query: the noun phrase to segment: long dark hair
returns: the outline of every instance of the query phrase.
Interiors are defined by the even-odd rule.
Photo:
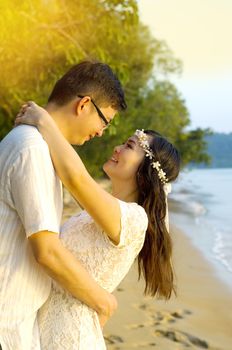
[[[144,159],[139,167],[137,174],[137,180],[139,195],[138,202],[145,210],[148,216],[148,226],[143,247],[139,254],[138,259],[139,279],[142,273],[145,279],[145,294],[161,297],[168,299],[171,297],[172,292],[175,292],[174,281],[174,276],[171,259],[172,253],[172,242],[165,223],[166,211],[166,196],[164,190],[164,186],[160,180],[157,171],[151,165],[151,161],[148,157],[144,157]],[[160,162],[162,170],[165,172],[169,182],[174,181],[178,176],[180,168],[180,158],[179,153],[174,146],[157,132],[150,130],[143,131],[149,136],[149,145],[153,152],[155,160]]]

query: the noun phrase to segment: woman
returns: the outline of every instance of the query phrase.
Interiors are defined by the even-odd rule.
[[[98,284],[111,293],[125,276],[138,254],[139,277],[143,272],[145,280],[145,294],[155,295],[169,299],[174,288],[173,283],[173,272],[171,262],[172,245],[165,221],[167,211],[166,200],[168,186],[171,181],[175,180],[179,173],[180,161],[178,151],[164,138],[156,132],[139,130],[122,145],[115,147],[112,157],[104,164],[103,169],[112,182],[112,195],[105,191],[91,178],[78,155],[63,137],[55,123],[46,111],[33,103],[29,103],[16,120],[16,124],[24,123],[36,126],[39,130],[48,144],[53,162],[57,173],[65,186],[82,206],[86,209],[70,219],[63,225],[61,232],[61,239],[64,245],[71,251],[94,278]],[[39,312],[39,323],[41,338],[41,346],[43,350],[62,349],[98,350],[106,349],[100,325],[96,312],[75,298],[53,281],[53,286],[49,298]]]

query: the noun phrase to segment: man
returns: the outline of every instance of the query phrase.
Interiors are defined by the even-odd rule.
[[[50,277],[54,279],[76,297],[97,311],[100,317],[107,319],[115,309],[116,303],[115,298],[99,287],[74,257],[62,245],[58,236],[62,211],[62,197],[61,184],[55,173],[47,145],[36,128],[24,125],[12,130],[2,141],[0,145],[0,291],[0,344],[3,350],[28,350],[32,348],[40,349],[38,330],[36,320],[36,314],[49,295],[51,282]],[[118,111],[127,108],[120,83],[107,64],[84,62],[73,67],[56,83],[48,101],[46,108],[67,140],[72,144],[81,144],[96,136],[100,137],[105,129]]]

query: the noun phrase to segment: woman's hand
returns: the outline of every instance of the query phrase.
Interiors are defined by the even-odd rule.
[[[46,125],[53,122],[53,121],[51,117],[47,111],[43,108],[39,106],[35,103],[31,101],[30,101],[23,105],[22,106],[20,111],[17,115],[15,121],[15,126],[22,124],[26,124],[35,126],[39,129],[44,125]]]

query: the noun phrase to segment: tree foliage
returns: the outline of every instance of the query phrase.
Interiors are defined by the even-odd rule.
[[[96,59],[108,63],[117,74],[125,88],[128,106],[128,111],[115,118],[114,124],[101,140],[95,139],[80,149],[80,153],[95,175],[100,175],[100,168],[104,161],[111,153],[114,145],[123,141],[137,128],[152,128],[162,133],[178,146],[182,154],[183,164],[193,160],[197,161],[208,160],[203,139],[206,131],[201,129],[185,132],[186,128],[190,122],[188,112],[184,101],[173,84],[168,81],[170,74],[181,72],[181,62],[175,58],[165,42],[152,37],[147,27],[140,22],[137,4],[136,0],[21,0],[1,0],[0,5],[0,109],[0,139],[10,130],[14,118],[22,102],[31,99],[41,104],[45,104],[54,82],[71,66],[84,59]]]

